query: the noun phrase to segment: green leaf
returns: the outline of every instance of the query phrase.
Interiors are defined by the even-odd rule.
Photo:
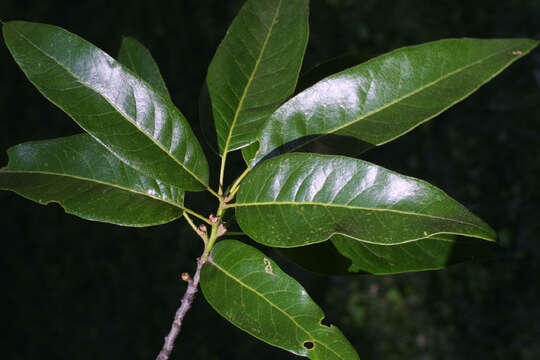
[[[291,99],[275,111],[267,121],[258,136],[260,148],[250,163],[251,167],[266,157],[295,150],[306,143],[299,140],[306,137],[313,141],[328,134],[341,135],[358,138],[364,142],[378,146],[397,138],[439,114],[472,93],[512,63],[538,45],[537,41],[526,39],[496,39],[492,40],[470,39],[448,39],[396,50],[324,79]]]
[[[123,37],[118,56],[118,61],[152,86],[154,90],[167,99],[171,98],[168,90],[162,76],[156,63],[148,49],[135,39],[130,37]]]
[[[494,258],[497,245],[492,242],[471,238],[467,238],[445,234],[439,234],[410,242],[394,245],[385,245],[373,244],[352,240],[346,236],[338,235],[334,236],[331,241],[340,253],[352,260],[352,264],[348,270],[352,272],[362,272],[374,274],[391,274],[415,271],[434,270],[442,269],[450,265],[460,263],[465,261]]]
[[[259,147],[259,142],[255,142],[243,148],[242,149],[241,154],[242,152],[242,157],[249,168],[250,165],[252,160],[257,154]]]
[[[342,235],[334,235],[330,241],[300,247],[288,248],[276,248],[277,252],[288,260],[295,263],[308,271],[326,275],[349,275],[357,273],[382,275],[416,271],[435,270],[442,269],[448,266],[468,261],[493,259],[497,257],[498,244],[480,239],[462,237],[446,234],[440,234],[412,242],[395,245],[382,245],[359,242]]]
[[[321,80],[338,72],[343,71],[360,63],[368,60],[375,56],[372,54],[361,54],[355,49],[330,59],[318,64],[300,76],[295,91],[295,95],[312,86]]]
[[[312,152],[322,154],[326,154],[356,156],[374,147],[374,145],[363,141],[355,137],[332,134],[328,134],[322,137],[316,135],[304,137],[294,144],[295,152]],[[312,86],[324,78],[363,62],[373,57],[373,55],[361,54],[356,51],[351,51],[340,56],[331,59],[318,65],[300,77],[295,91],[295,95]],[[258,143],[256,142],[251,145],[250,153],[243,151],[246,154],[245,159],[249,167],[249,159],[254,157],[258,149]]]
[[[469,238],[446,234],[440,234],[410,242],[396,245],[382,245],[359,242],[342,235],[334,235],[330,241],[299,247],[274,249],[283,257],[309,271],[320,274],[329,275],[349,275],[357,273],[383,275],[417,271],[436,270],[442,269],[452,265],[470,261],[494,259],[498,256],[496,250],[500,248],[495,243],[479,239]]]
[[[215,155],[219,156],[214,120],[212,115],[211,102],[210,97],[206,83],[203,83],[199,94],[198,109],[199,125],[202,136],[206,144]]]
[[[68,212],[86,219],[129,226],[146,226],[162,224],[173,220],[181,216],[184,195],[181,189],[146,176],[123,163],[88,135],[82,134],[69,137],[20,144],[8,150],[9,164],[0,170],[0,188],[13,191],[24,197],[42,204],[57,202]]]
[[[347,360],[359,359],[357,353],[337,327],[320,324],[325,315],[298,282],[286,274],[270,259],[257,249],[235,240],[224,240],[216,244],[201,274],[201,286],[204,296],[214,309],[233,324],[259,339],[272,345],[311,359],[324,360],[336,359]]]
[[[104,52],[79,37],[60,28],[43,24],[23,22],[8,22],[3,25],[3,32],[6,43],[14,58],[29,79],[44,96],[67,113],[83,128],[115,155],[130,166],[151,177],[187,190],[203,190],[208,186],[208,166],[203,152],[188,123],[181,113],[169,100],[158,93],[149,85]]]
[[[262,163],[251,171],[243,181],[237,195],[237,202],[230,206],[235,207],[238,223],[244,232],[258,242],[275,247],[292,247],[322,242],[337,234],[344,235],[355,241],[385,245],[407,243],[440,233],[455,234],[494,241],[496,235],[489,226],[439,189],[423,181],[398,174],[367,162],[346,157],[296,153],[280,156]]]
[[[308,0],[249,0],[244,5],[230,27],[224,39],[219,46],[208,70],[207,82],[211,99],[217,134],[219,148],[222,155],[245,146],[255,141],[256,134],[266,118],[294,92],[308,38]]]
[[[289,261],[298,265],[304,269],[315,273],[327,275],[346,275],[353,274],[349,271],[351,264],[351,260],[346,257],[337,250],[331,240],[319,243],[313,244],[307,246],[287,248],[275,248],[274,250],[280,255]]]

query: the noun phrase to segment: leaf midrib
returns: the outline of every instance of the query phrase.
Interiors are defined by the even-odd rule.
[[[0,176],[2,173],[21,174],[35,174],[64,177],[91,183],[96,183],[100,185],[108,186],[139,195],[140,195],[168,204],[181,209],[186,210],[183,206],[177,203],[157,197],[150,195],[150,194],[134,190],[134,189],[124,187],[117,184],[110,183],[103,181],[83,177],[70,174],[58,173],[43,171],[19,170],[12,170],[4,168],[0,170]]]
[[[268,299],[261,293],[238,278],[221,267],[213,260],[209,257],[209,262],[213,265],[219,270],[242,286],[251,291],[267,302],[268,304],[276,309],[283,314],[293,322],[297,327],[303,331],[315,342],[323,346],[338,357],[344,359],[326,344],[318,340],[315,340],[314,336],[294,319],[291,315],[273,303]],[[261,338],[263,341],[268,342],[267,340]]]
[[[54,57],[50,55],[38,46],[16,29],[14,29],[19,35],[22,38],[47,57],[54,61],[59,66],[76,79],[82,85],[97,94],[103,99],[125,119],[141,133],[143,134],[170,158],[184,169],[190,175],[206,188],[208,187],[208,184],[204,182],[194,173],[187,167],[173,156],[158,142],[152,137],[144,131],[143,131],[132,121],[130,117],[114,105],[108,98],[104,96],[98,91],[83,81],[68,68]],[[148,88],[156,96],[161,98],[165,103],[169,101],[156,91],[143,79],[138,76],[135,76],[138,80],[146,84]],[[58,27],[54,27],[58,30],[70,34],[70,33],[63,29]],[[178,112],[174,106],[169,109],[174,113]],[[47,97],[51,102],[58,106],[56,103]],[[118,62],[118,63],[124,70],[124,66]],[[111,153],[118,158],[112,151]]]
[[[308,205],[309,206],[316,206],[327,207],[344,208],[352,210],[377,211],[382,212],[388,212],[406,215],[410,215],[426,217],[430,218],[450,221],[466,225],[470,225],[480,229],[484,229],[483,228],[475,224],[455,219],[426,214],[393,209],[377,208],[373,208],[358,206],[354,206],[343,204],[322,203],[316,202],[309,202],[279,201],[270,201],[266,202],[246,203],[236,203],[228,205],[228,207],[238,207],[261,206],[279,206],[283,205],[302,206]]]
[[[257,71],[263,56],[266,50],[267,45],[270,38],[275,25],[277,17],[279,16],[282,0],[280,0],[275,12],[272,22],[269,29],[258,57],[256,60],[255,65],[249,77],[246,85],[244,89],[235,112],[227,137],[222,156],[227,153],[229,148],[233,133],[235,129],[236,123],[243,107],[243,104],[247,96],[249,89]]]
[[[359,242],[360,243],[379,246],[388,247],[398,246],[425,240],[433,239],[438,241],[449,242],[454,242],[451,240],[445,240],[442,238],[436,237],[442,235],[452,235],[469,237],[471,238],[485,240],[491,242],[496,242],[489,238],[477,235],[471,234],[466,234],[455,232],[443,231],[445,232],[436,232],[431,235],[422,237],[414,238],[406,240],[400,242],[390,243],[384,243],[371,241],[351,236],[351,235],[335,231],[326,238],[320,241],[308,244],[312,244],[321,243],[330,240],[336,235],[340,235]],[[291,247],[305,246],[303,245],[295,245]]]
[[[445,75],[440,77],[433,81],[377,109],[363,115],[345,124],[336,127],[326,132],[325,134],[317,136],[291,149],[287,152],[293,152],[319,139],[352,125],[384,110],[389,107],[405,100],[417,94],[447,78],[453,76],[458,73],[466,70],[470,67],[475,66],[510,49],[517,47],[515,44],[504,49],[482,58],[463,67],[457,69]],[[504,68],[502,68],[472,90],[439,111],[421,121],[417,124],[406,131],[397,135],[394,137],[374,145],[379,146],[394,140],[406,133],[411,131],[417,127],[435,117],[462,100],[477,89],[504,70]],[[520,56],[510,59],[509,62],[517,60]],[[368,64],[371,61],[367,61],[364,65]],[[257,152],[256,158],[259,156]]]

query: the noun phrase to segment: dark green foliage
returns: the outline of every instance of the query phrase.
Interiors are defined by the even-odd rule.
[[[29,79],[48,99],[67,113],[85,130],[105,146],[118,158],[133,168],[153,177],[181,187],[186,190],[203,190],[208,182],[208,168],[205,157],[186,120],[175,106],[145,82],[128,71],[107,54],[75,35],[54,26],[22,22],[11,22],[3,25],[3,33],[6,44],[19,65]]]
[[[399,266],[395,268],[394,267],[392,272],[398,272],[416,270],[421,270],[423,265],[418,265],[422,263],[414,256],[412,257],[412,261],[411,263],[411,258],[407,259],[408,260],[400,265],[404,265],[406,266],[404,267],[399,267]],[[337,249],[344,255],[354,260],[354,254],[358,252],[357,251],[350,248],[351,247],[345,246],[340,246],[340,242],[337,235],[336,235],[336,239],[332,239],[332,240],[336,246],[336,250]],[[388,297],[389,301],[393,301],[395,300],[398,301],[400,296],[399,293],[399,289],[396,293],[396,291],[391,292],[391,296]],[[514,50],[513,52],[512,50],[512,55],[516,56],[523,55],[525,51],[519,50]],[[145,77],[142,73],[137,74],[144,80],[148,81],[148,83],[152,83],[153,81],[149,77]],[[361,267],[367,265],[358,265],[358,262],[355,266],[354,263],[351,269],[362,270],[366,270]],[[120,57],[120,62],[121,62],[129,68],[130,68],[130,71],[137,71],[123,60]],[[465,248],[466,250],[464,254],[461,255],[466,255],[465,257],[469,256],[471,255],[470,251],[474,248],[474,246],[470,248]],[[439,268],[444,267],[447,263],[451,263],[451,261],[446,262],[444,261],[438,261],[442,265],[434,268]],[[159,172],[147,171],[149,172],[144,171],[149,175],[151,175],[155,176]],[[351,245],[345,240],[341,239],[341,245]],[[156,93],[160,93],[164,95],[162,96],[167,96],[163,90],[157,90]],[[445,237],[443,236],[444,241],[449,240],[454,242],[453,238]],[[478,249],[478,250],[480,254],[484,254],[485,249],[479,248]],[[169,176],[169,179],[172,178],[172,174],[166,175],[163,174],[157,177],[159,180],[160,176]],[[160,86],[156,85],[160,82],[158,81],[152,84],[152,86],[156,87],[156,88]],[[432,240],[438,240],[440,236],[432,236]],[[471,239],[465,239],[463,240],[455,240],[457,245],[460,241],[467,241]],[[155,74],[159,74],[159,70],[158,72],[156,66],[154,73]],[[138,170],[142,170],[144,166],[138,166]],[[360,256],[360,259],[363,260],[366,258],[365,255],[364,256]],[[250,153],[247,149],[245,152],[244,150],[244,155]],[[390,256],[391,262],[393,262],[394,257]],[[81,199],[81,203],[85,203],[84,199]],[[125,213],[127,214],[121,214],[123,215],[130,216],[129,213]],[[403,259],[405,258],[397,256],[401,260],[405,260]],[[250,150],[253,151],[253,147],[249,147]],[[14,186],[20,185],[16,183],[12,186],[16,187]],[[445,250],[439,250],[444,254]],[[430,265],[424,267],[426,268],[426,269],[431,267],[428,266]],[[253,174],[249,174],[247,179]],[[376,271],[369,271],[368,269],[368,272],[378,272]],[[188,205],[192,208],[193,208],[193,205]],[[159,79],[161,79],[162,84],[162,80],[160,76],[159,75]],[[240,190],[239,195],[241,195],[242,191],[241,192]],[[228,168],[233,170],[233,167]],[[249,156],[245,157],[249,159]],[[462,199],[467,197],[461,197]],[[122,202],[118,202],[119,205]],[[108,221],[105,219],[101,219],[106,221]],[[143,223],[139,224],[143,226]],[[446,255],[442,255],[444,256],[442,257],[446,257]],[[229,162],[232,164],[231,160]],[[422,241],[418,242],[420,244],[421,242]],[[391,352],[391,349],[388,350]],[[164,88],[165,90],[166,92],[166,88]],[[241,191],[242,187],[240,187]],[[99,197],[97,200],[99,201]],[[135,216],[136,212],[134,212]],[[212,163],[212,161],[209,162]],[[474,242],[477,243],[477,241]],[[418,268],[415,267],[418,266]],[[360,317],[357,318],[360,319]],[[166,169],[165,172],[167,171]],[[239,174],[238,172],[237,175]],[[294,213],[293,216],[295,215]],[[421,340],[420,343],[422,342]]]
[[[12,190],[25,197],[43,204],[58,202],[68,212],[90,220],[107,222],[129,226],[145,226],[156,225],[171,221],[181,216],[182,212],[184,196],[183,190],[143,175],[119,160],[88,135],[82,134],[69,137],[22,144],[9,149],[9,163],[0,174],[0,188]]]
[[[355,351],[340,331],[334,326],[329,327],[320,323],[324,318],[324,314],[298,282],[286,274],[270,259],[256,249],[235,240],[226,240],[216,244],[208,265],[203,268],[201,282],[203,293],[210,304],[223,316],[237,326],[254,336],[275,346],[282,348],[298,355],[308,356],[313,359],[359,359]]]

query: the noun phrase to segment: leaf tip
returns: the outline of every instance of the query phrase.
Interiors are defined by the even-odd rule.
[[[121,35],[121,42],[123,43],[128,42],[134,40],[134,38],[130,36],[126,35]]]
[[[519,56],[523,56],[527,54],[538,46],[540,42],[540,40],[527,38],[528,39],[522,39],[524,40],[523,49],[517,49],[513,51],[512,52],[513,55]]]
[[[486,231],[488,235],[486,238],[486,240],[494,242],[498,242],[498,236],[496,231],[490,226],[486,224],[487,228]]]

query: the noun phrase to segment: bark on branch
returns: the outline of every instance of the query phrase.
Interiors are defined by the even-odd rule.
[[[201,259],[197,259],[197,268],[192,279],[191,279],[187,273],[182,274],[182,278],[188,283],[188,286],[181,301],[181,305],[176,312],[175,317],[170,330],[164,341],[163,347],[155,360],[168,360],[171,353],[174,347],[175,341],[181,329],[183,319],[190,308],[197,292],[200,278],[200,271],[204,263]]]

